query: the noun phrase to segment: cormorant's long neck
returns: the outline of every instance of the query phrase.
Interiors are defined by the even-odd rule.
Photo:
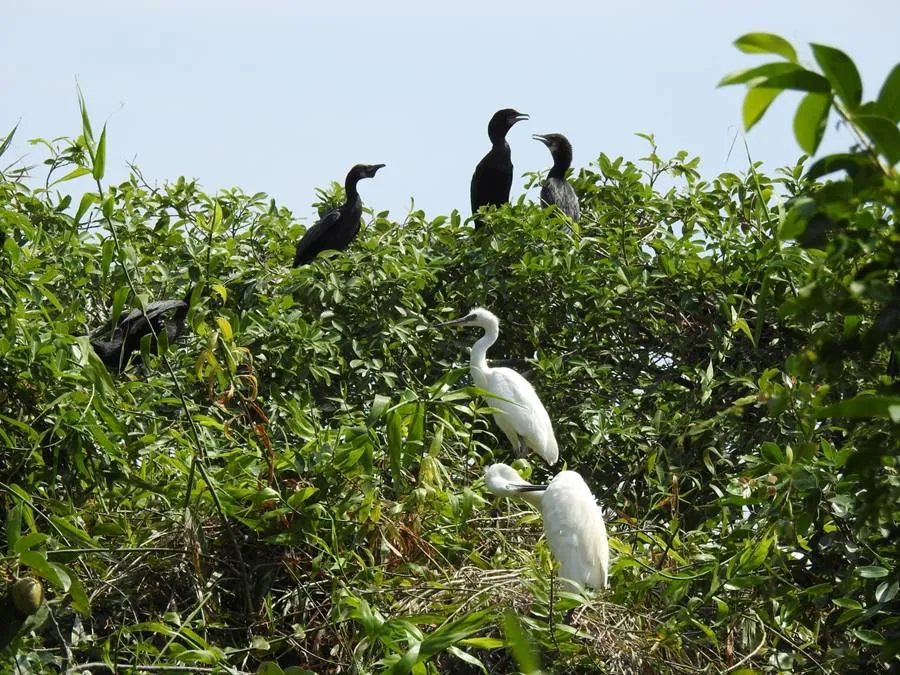
[[[347,176],[345,183],[345,200],[347,204],[349,204],[356,200],[359,196],[357,186],[359,178],[355,176]]]
[[[506,135],[508,130],[504,128],[489,128],[488,133],[490,139],[494,150],[501,149],[509,149],[508,143],[506,141]]]
[[[548,175],[549,178],[559,178],[564,179],[567,171],[570,167],[572,162],[572,151],[569,149],[560,149],[553,155],[554,163]]]
[[[485,334],[471,347],[470,366],[472,369],[485,372],[489,370],[486,357],[486,353],[489,347],[494,344],[498,337],[499,332],[497,326],[491,325],[485,327]]]

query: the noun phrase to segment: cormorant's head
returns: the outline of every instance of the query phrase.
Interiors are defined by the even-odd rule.
[[[529,115],[518,112],[514,109],[509,108],[496,111],[489,123],[488,130],[489,136],[492,140],[505,138],[506,133],[518,122],[529,119]]]
[[[553,156],[556,157],[560,152],[567,154],[571,157],[572,151],[572,147],[569,141],[564,135],[555,133],[549,134],[536,134],[532,135],[533,139],[540,141],[547,146]]]
[[[378,170],[387,165],[383,164],[368,165],[360,164],[356,164],[350,171],[347,177],[348,179],[352,178],[356,180],[367,178],[373,178]]]

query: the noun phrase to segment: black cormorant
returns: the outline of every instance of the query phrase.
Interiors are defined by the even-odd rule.
[[[492,148],[477,165],[471,181],[470,192],[472,214],[476,214],[479,208],[486,205],[499,206],[508,202],[513,176],[510,147],[506,141],[506,134],[517,122],[528,119],[528,115],[512,109],[503,109],[496,112],[491,119],[488,126],[488,134],[492,144]],[[475,217],[475,227],[482,226],[482,221]]]
[[[297,245],[293,268],[310,263],[320,252],[327,250],[345,250],[358,233],[362,214],[362,203],[357,190],[357,184],[360,179],[374,177],[378,169],[383,168],[385,164],[367,165],[358,164],[353,167],[346,176],[345,185],[345,203],[339,208],[329,212],[308,230]]]
[[[569,141],[561,134],[532,135],[532,137],[547,145],[555,162],[543,184],[540,195],[543,205],[556,205],[562,212],[573,220],[578,221],[580,214],[578,199],[573,188],[566,180],[566,173],[572,162],[572,147]]]
[[[123,369],[135,351],[139,351],[142,338],[146,335],[158,335],[165,329],[170,346],[176,341],[183,331],[193,287],[190,287],[183,300],[166,300],[153,302],[148,305],[145,312],[135,309],[119,321],[110,340],[91,339],[91,343],[96,353],[110,371],[117,372]],[[156,349],[156,340],[152,339],[150,348],[153,353]]]

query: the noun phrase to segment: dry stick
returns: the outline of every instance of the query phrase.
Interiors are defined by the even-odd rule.
[[[185,412],[196,447],[197,452],[192,456],[185,496],[185,509],[189,504],[195,469],[199,472],[210,491],[215,508],[223,522],[241,568],[246,573],[246,569],[241,550],[221,503],[212,480],[207,473],[202,461],[205,457],[205,452],[196,423],[191,413],[178,378],[164,351],[160,356],[175,386],[182,408]],[[95,179],[101,202],[101,210],[114,242],[117,259],[121,265],[129,287],[135,298],[140,299],[130,271],[124,261],[116,227],[111,216],[111,209],[108,215],[103,208],[103,189],[99,178]],[[246,611],[251,611],[253,606],[245,573],[242,588]],[[146,315],[143,303],[139,301],[141,314],[146,320],[154,339],[158,342],[158,337],[151,321]]]

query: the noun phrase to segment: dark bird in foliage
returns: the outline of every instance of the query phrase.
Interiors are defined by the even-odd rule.
[[[345,250],[359,232],[362,214],[362,204],[357,188],[358,181],[364,178],[371,178],[386,164],[366,165],[358,164],[351,169],[345,178],[345,203],[339,208],[329,212],[308,230],[297,245],[292,267],[298,267],[309,263],[320,253],[326,250]]]
[[[571,145],[567,138],[561,134],[553,134],[535,135],[531,136],[546,145],[551,153],[554,163],[542,187],[540,195],[542,205],[556,205],[562,212],[573,220],[578,221],[580,214],[578,199],[574,190],[566,179],[566,173],[571,166],[573,154]]]
[[[513,168],[510,147],[506,140],[507,133],[517,122],[528,119],[528,115],[520,113],[513,109],[503,109],[496,112],[491,119],[488,126],[488,134],[492,144],[492,148],[477,165],[471,181],[470,189],[471,207],[473,215],[483,206],[490,205],[499,206],[508,202],[513,176]],[[479,218],[475,218],[475,228],[480,227],[483,223]]]
[[[158,335],[165,331],[170,345],[175,343],[183,332],[193,287],[190,287],[183,300],[163,300],[150,303],[144,313],[139,309],[135,309],[119,321],[110,340],[91,339],[91,343],[96,353],[110,371],[118,372],[124,369],[134,352],[139,351],[142,338],[147,335]],[[150,351],[155,353],[157,346],[157,338],[151,337]]]

